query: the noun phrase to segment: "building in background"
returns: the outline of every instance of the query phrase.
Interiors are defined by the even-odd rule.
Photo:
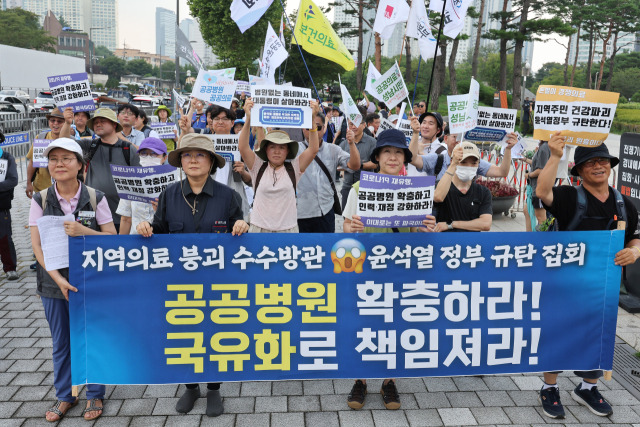
[[[358,29],[359,18],[356,7],[356,13],[348,13],[355,10],[353,6],[357,6],[357,1],[335,0],[333,10],[334,12],[333,23],[349,24],[348,30]],[[375,49],[375,43],[373,31],[366,23],[363,23],[363,61],[368,57],[374,55]],[[355,60],[357,60],[358,40],[358,36],[352,37],[341,37],[341,39],[347,49],[352,52]],[[363,18],[373,26],[376,14],[376,10],[374,6],[373,8],[365,8],[363,12]]]
[[[185,35],[190,42],[193,48],[202,61],[205,67],[214,67],[218,61],[210,46],[204,41],[198,23],[190,18],[181,20],[179,28]],[[189,62],[182,58],[180,60],[180,65],[183,66]]]
[[[176,15],[174,11],[160,7],[155,9],[156,25],[156,55],[175,57],[175,46],[176,34],[175,30],[176,26]]]
[[[70,28],[88,33],[95,46],[104,46],[112,51],[116,49],[118,37],[118,27],[117,0],[2,0],[8,3],[22,3],[21,8],[34,13],[40,17],[40,25],[44,25],[44,20],[50,10],[58,20],[63,19]]]
[[[174,61],[175,57],[165,56],[161,56],[157,54],[140,51],[139,49],[135,49],[123,47],[124,48],[119,48],[114,51],[115,56],[128,61],[139,59],[142,59],[154,67],[159,67],[161,64],[161,62]]]
[[[0,5],[1,3],[1,10],[5,10],[13,8],[22,8],[23,4],[23,0],[1,0]]]
[[[636,33],[626,33],[619,36],[617,42],[618,54],[625,53],[629,53],[635,51],[640,51],[640,32]],[[577,64],[584,64],[588,62],[589,52],[589,41],[580,40],[578,47],[578,55]],[[601,39],[595,38],[593,47],[594,51],[593,56],[593,62],[600,62],[602,55],[603,45]],[[569,56],[569,63],[572,64],[575,58],[576,50],[576,37],[575,35],[571,38]],[[607,57],[611,57],[613,46],[613,35],[607,46]]]
[[[57,42],[55,48],[56,53],[76,57],[83,58],[87,66],[89,65],[90,55],[90,43],[88,34],[83,32],[75,31],[65,31],[53,12],[49,11],[44,20],[43,29],[50,35],[55,38]]]

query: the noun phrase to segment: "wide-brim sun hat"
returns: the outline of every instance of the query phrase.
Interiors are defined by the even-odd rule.
[[[370,159],[374,164],[378,164],[376,157],[381,149],[388,146],[400,148],[404,150],[405,154],[404,163],[409,163],[412,159],[412,154],[407,145],[405,134],[401,131],[397,129],[387,129],[380,133],[377,139],[376,146],[371,154]]]
[[[161,110],[163,110],[167,111],[168,115],[168,117],[171,117],[172,113],[172,112],[168,107],[164,105],[159,105],[161,106],[157,107],[153,114],[157,116],[158,116],[158,112]]]
[[[575,176],[579,176],[578,170],[578,166],[593,158],[606,158],[610,159],[612,169],[619,164],[619,159],[609,153],[607,146],[604,143],[599,146],[595,147],[578,147],[575,152],[574,157],[575,166],[571,170],[571,175]]]
[[[46,119],[48,120],[53,117],[58,118],[60,118],[64,120],[65,118],[63,114],[60,109],[56,107],[57,108],[52,109],[49,113],[45,115]]]
[[[220,169],[225,166],[225,159],[220,155],[215,152],[213,141],[206,135],[194,133],[189,133],[182,138],[180,142],[180,148],[177,149],[169,153],[168,160],[169,164],[177,168],[181,168],[181,154],[186,151],[193,150],[200,150],[205,151],[211,154],[215,160],[215,163],[218,169]]]
[[[48,145],[43,154],[44,157],[48,157],[48,155],[52,150],[56,148],[60,148],[77,154],[83,157],[83,152],[79,144],[74,140],[70,138],[59,138],[54,140]]]
[[[434,117],[436,119],[437,125],[440,130],[436,135],[436,137],[438,137],[442,136],[443,132],[444,122],[443,118],[441,114],[437,112],[426,112],[422,114],[421,114],[419,118],[419,123],[421,124],[424,119],[428,116]]]
[[[87,121],[87,126],[90,130],[94,131],[93,125],[95,118],[104,118],[109,120],[116,124],[116,132],[121,132],[123,129],[122,125],[118,122],[116,113],[112,110],[108,108],[98,108],[94,113],[93,117]]]
[[[266,143],[269,142],[280,145],[288,145],[288,153],[286,159],[295,159],[299,147],[297,142],[292,140],[286,132],[278,130],[274,130],[269,132],[261,142],[258,148],[255,152],[256,155],[267,163],[268,159],[266,152],[264,148]]]

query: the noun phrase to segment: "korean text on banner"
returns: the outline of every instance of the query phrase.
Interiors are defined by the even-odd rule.
[[[636,133],[625,133],[621,136],[620,149],[617,187],[622,194],[628,196],[637,208],[640,208],[640,135]]]
[[[564,370],[612,369],[621,268],[612,261],[623,245],[624,231],[594,231],[565,233],[430,233],[428,240],[423,233],[395,233],[387,238],[379,233],[337,234],[273,234],[267,241],[259,234],[184,234],[156,235],[144,240],[137,236],[93,236],[70,238],[70,281],[79,291],[70,295],[72,384],[153,384],[330,378],[380,378],[503,374]]]
[[[468,94],[447,96],[447,104],[448,108],[450,132],[453,134],[462,133],[472,129],[476,127],[478,110],[479,94],[479,84],[475,79],[471,79],[470,89]]]
[[[431,214],[433,206],[433,193],[435,189],[435,176],[394,176],[384,175],[368,172],[362,172],[358,190],[357,213],[366,227],[384,228],[405,227],[420,227],[426,215]]]
[[[176,27],[176,52],[178,56],[185,59],[193,65],[197,70],[204,68],[202,61],[197,54],[195,50],[192,46],[189,40],[179,27]]]
[[[247,81],[237,81],[236,90],[236,94],[241,94],[250,95],[250,83]]]
[[[113,178],[119,197],[126,200],[137,201],[147,203],[155,200],[166,187],[170,184],[178,181],[175,171],[177,169],[167,164],[159,166],[142,167],[140,166],[121,166],[112,164],[110,166]]]
[[[373,83],[374,96],[386,104],[389,109],[391,109],[406,98],[407,98],[409,93],[406,86],[400,70],[396,61],[388,71]]]
[[[550,135],[559,130],[562,135],[567,137],[565,142],[570,145],[592,147],[601,145],[607,138],[613,121],[619,97],[618,93],[559,86],[549,86],[543,85],[537,89],[534,116],[534,139],[549,140]]]
[[[48,77],[48,83],[56,106],[62,111],[66,108],[71,107],[74,112],[87,111],[91,111],[95,110],[95,105],[91,91],[87,73],[74,73]]]
[[[306,51],[314,55],[319,56],[340,65],[347,71],[355,69],[355,62],[351,54],[337,35],[330,22],[318,7],[312,0],[301,0],[298,10],[297,18],[292,39],[292,43],[297,43]]]
[[[440,54],[440,50],[437,46],[437,39],[432,35],[431,27],[425,5],[425,3],[421,1],[415,1],[411,3],[411,11],[407,23],[406,32],[406,36],[416,38],[418,41],[420,54],[424,61]]]
[[[277,68],[288,56],[288,52],[278,36],[273,29],[270,22],[268,26],[263,51],[263,56],[261,64],[261,75],[266,78],[271,84],[275,84],[275,73]]]
[[[464,136],[465,140],[480,142],[498,142],[503,141],[507,134],[514,131],[517,114],[517,110],[513,109],[507,109],[488,107],[478,107],[477,126],[473,129],[467,132]]]
[[[224,72],[232,69],[222,70],[200,70],[193,88],[191,96],[223,107],[228,109],[231,105],[232,99],[235,94],[236,86],[237,82],[232,78],[235,73],[235,67],[232,73]]]
[[[164,123],[157,122],[152,124],[151,122],[150,127],[158,133],[159,137],[165,139],[169,139],[176,138],[174,131],[176,127],[175,123],[170,122]]]
[[[220,155],[224,158],[226,162],[232,165],[234,161],[240,161],[241,158],[238,147],[238,143],[239,135],[208,135],[212,140],[214,145],[214,149],[216,153]]]
[[[236,23],[242,33],[243,33],[257,22],[272,4],[273,0],[233,0],[233,1],[230,7],[231,17]]]
[[[44,156],[44,152],[48,146],[52,141],[47,139],[35,139],[33,146],[33,166],[37,168],[46,168],[48,165],[48,159]]]
[[[373,28],[373,31],[379,34],[381,39],[385,40],[390,39],[397,23],[406,22],[409,17],[410,8],[404,0],[383,0],[379,1]]]
[[[27,132],[22,132],[24,133],[19,133],[15,134],[5,135],[5,139],[4,142],[0,143],[0,147],[3,147],[18,144],[25,143],[30,141],[29,133]]]
[[[407,145],[407,149],[410,142],[411,138],[413,134],[413,130],[411,127],[411,121],[400,118],[399,118],[397,122],[397,124],[396,128],[404,133]]]
[[[445,24],[443,34],[450,38],[455,39],[462,30],[463,28],[468,8],[473,2],[473,0],[444,0],[446,3],[444,20]],[[429,8],[433,11],[440,13],[442,13],[443,2],[438,0],[431,0]]]
[[[288,86],[266,85],[251,85],[251,96],[254,102],[254,106],[252,110],[251,121],[252,126],[278,127],[287,128],[306,128],[308,129],[312,127],[312,111],[309,105],[312,98],[310,89]]]

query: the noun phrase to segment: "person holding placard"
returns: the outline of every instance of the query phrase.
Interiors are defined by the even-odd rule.
[[[64,232],[71,237],[90,235],[115,235],[116,232],[110,210],[104,193],[84,185],[82,179],[85,162],[82,149],[77,142],[69,138],[59,138],[51,143],[44,153],[48,160],[48,170],[55,181],[54,185],[33,195],[29,216],[32,246],[38,260],[37,277],[37,293],[41,298],[47,320],[49,324],[53,345],[54,386],[56,390],[57,403],[45,413],[47,421],[58,421],[63,418],[69,409],[77,404],[78,398],[72,396],[71,362],[69,307],[69,293],[78,291],[69,281],[69,268],[47,271],[37,221],[41,217],[50,215],[55,216],[74,215],[75,221],[64,221]],[[85,420],[94,420],[102,415],[105,385],[87,384],[87,405],[83,413]]]
[[[12,239],[11,212],[11,202],[14,196],[14,189],[18,183],[18,173],[14,156],[0,147],[0,260],[8,280],[17,280],[19,277],[16,271],[16,264],[17,260],[15,247]],[[0,143],[4,142],[4,135],[0,132]]]
[[[187,177],[177,183],[172,183],[161,193],[158,204],[158,208],[151,223],[144,221],[137,225],[137,232],[144,237],[150,237],[154,234],[183,233],[230,233],[237,236],[247,232],[249,226],[243,219],[240,195],[230,188],[213,180],[210,176],[226,164],[224,158],[215,152],[211,139],[203,135],[191,133],[184,136],[181,141],[181,147],[169,154],[169,164],[180,169]],[[211,417],[219,416],[225,411],[220,393],[220,383],[208,383],[207,388],[207,396],[206,414]],[[175,406],[178,413],[187,413],[191,411],[196,401],[200,396],[200,388],[198,384],[186,384],[186,390]]]
[[[94,137],[94,133],[86,126],[87,122],[91,117],[89,112],[84,111],[74,112],[74,124],[71,126],[75,133],[75,138],[78,139],[84,138],[91,139]]]
[[[148,125],[149,120],[147,115],[145,111],[140,109],[138,118],[136,120],[135,129],[143,133],[146,138],[152,137],[159,138],[159,134]]]
[[[159,123],[164,124],[169,123],[169,119],[172,115],[172,111],[165,105],[161,105],[154,110],[154,115],[158,116]],[[175,137],[173,138],[164,138],[163,140],[167,147],[167,151],[170,152],[177,148],[176,143],[178,136],[178,131],[176,126],[174,123],[173,130]]]
[[[405,164],[411,161],[412,153],[406,146],[406,140],[403,132],[396,129],[387,129],[380,133],[375,147],[371,154],[371,162],[378,166],[380,174],[398,176]],[[393,228],[383,228],[365,227],[357,213],[359,180],[350,188],[343,214],[344,220],[343,229],[345,233],[380,233],[413,232],[417,231],[417,227]],[[386,408],[393,410],[399,409],[401,405],[399,396],[394,379],[385,379],[380,390]],[[367,392],[367,380],[357,379],[347,399],[348,406],[353,409],[361,409],[364,405]],[[435,226],[435,218],[429,214],[422,223],[426,226],[431,227]]]
[[[192,98],[191,103],[191,109],[195,109],[191,116],[191,127],[195,129],[205,129],[207,126],[207,119],[206,114],[204,108],[204,102],[201,100],[196,98]]]
[[[123,104],[118,107],[117,114],[118,120],[122,127],[120,133],[121,139],[127,140],[137,147],[138,147],[144,138],[144,134],[136,129],[134,127],[139,116],[139,108],[131,104]]]
[[[286,132],[277,130],[269,132],[262,141],[258,141],[258,147],[254,153],[249,144],[249,137],[251,122],[251,110],[254,104],[252,99],[248,98],[245,104],[245,124],[239,136],[239,151],[251,175],[254,192],[254,198],[253,209],[251,213],[251,225],[250,232],[283,233],[297,233],[299,229],[297,221],[296,188],[302,175],[314,159],[319,150],[318,131],[316,127],[309,130],[309,146],[300,156],[296,156],[299,147],[297,142],[290,139]],[[314,118],[319,112],[319,103],[313,99],[310,104]]]
[[[51,177],[47,168],[35,168],[33,165],[33,144],[26,156],[29,161],[27,168],[27,176],[26,193],[27,197],[31,198],[34,192],[38,192],[50,187],[52,183]],[[40,139],[55,140],[61,136],[61,132],[65,123],[65,116],[58,108],[54,108],[50,113],[45,116],[47,119],[50,130],[42,132],[36,136],[36,139]]]

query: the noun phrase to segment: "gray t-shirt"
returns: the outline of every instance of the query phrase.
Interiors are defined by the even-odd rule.
[[[375,139],[363,133],[361,140],[355,145],[359,152],[361,164],[371,161],[371,154],[377,144]],[[360,180],[360,170],[354,172],[351,169],[345,168],[343,188],[349,188],[356,182]],[[350,154],[350,146],[346,138],[338,145],[346,152]]]
[[[550,150],[547,142],[543,142],[534,156],[532,160],[532,165],[531,170],[532,172],[538,169],[543,169],[548,161],[550,157]],[[532,188],[534,196],[537,185],[538,177],[530,178],[530,184]]]
[[[90,162],[85,180],[86,185],[101,191],[105,193],[115,225],[120,223],[120,215],[116,213],[120,199],[111,173],[110,164],[128,166],[126,165],[139,166],[139,157],[134,146],[130,142],[119,139],[116,143],[111,145],[104,143],[99,144],[95,153]],[[84,153],[85,157],[89,154],[90,147],[93,141],[91,140],[77,140]],[[129,164],[125,159],[124,149],[129,149]]]

